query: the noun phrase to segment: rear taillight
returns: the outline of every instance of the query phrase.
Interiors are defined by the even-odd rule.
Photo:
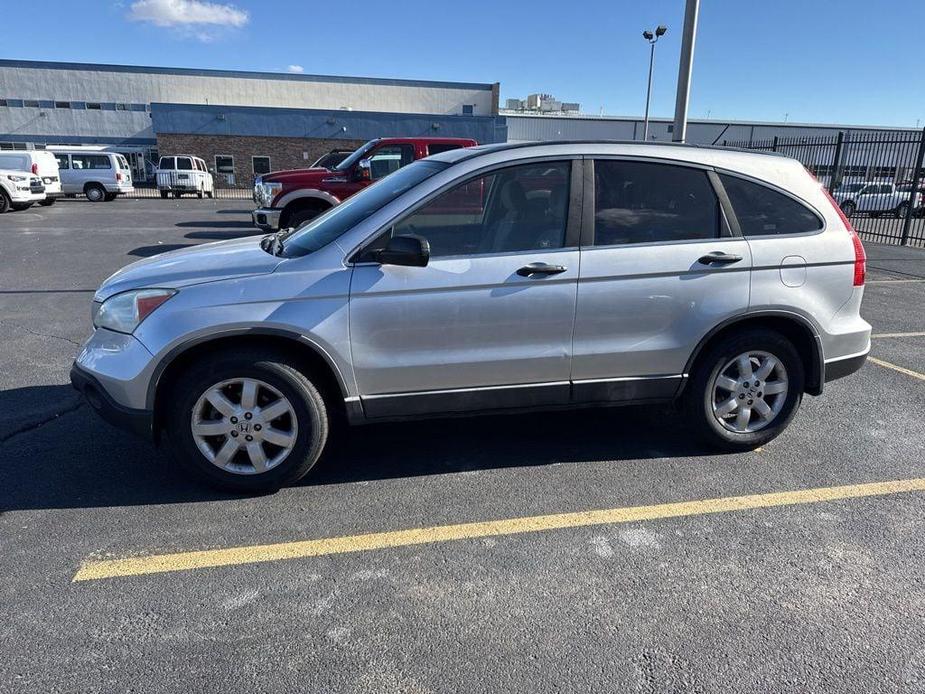
[[[865,282],[866,272],[866,254],[862,243],[849,219],[844,213],[841,208],[825,187],[821,187],[848,232],[851,236],[854,250],[854,273],[853,286],[863,286]]]
[[[31,167],[31,173],[35,175],[39,174],[37,163],[33,163]]]
[[[122,176],[121,172],[116,172],[116,180],[117,182],[121,182],[122,180]]]

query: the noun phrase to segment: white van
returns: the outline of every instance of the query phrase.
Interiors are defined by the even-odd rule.
[[[58,163],[53,153],[45,150],[16,150],[0,152],[0,169],[26,172],[40,178],[45,189],[45,198],[38,201],[40,205],[49,206],[55,203],[62,193]]]
[[[84,194],[91,202],[111,201],[121,194],[134,192],[130,167],[124,156],[117,153],[101,151],[55,149],[53,152],[58,162],[62,190],[65,195]]]
[[[210,198],[214,197],[214,180],[203,159],[190,155],[161,156],[156,173],[157,185],[161,198],[167,198],[171,192],[174,198],[180,198],[183,193],[193,193],[202,199],[204,195]]]

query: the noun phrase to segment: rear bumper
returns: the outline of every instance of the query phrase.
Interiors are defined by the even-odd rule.
[[[252,211],[252,220],[255,227],[265,230],[275,231],[279,229],[279,223],[280,215],[282,210],[274,208],[259,208]]]
[[[106,421],[119,428],[132,433],[148,440],[153,440],[153,412],[146,410],[136,410],[122,406],[114,401],[94,377],[75,364],[70,371],[70,378],[72,386],[81,393],[90,407]]]
[[[861,369],[866,361],[869,353],[869,349],[863,353],[825,362],[825,368],[824,379],[826,383],[845,377],[854,373]]]

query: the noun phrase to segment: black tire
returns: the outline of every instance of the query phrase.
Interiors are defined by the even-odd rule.
[[[176,192],[173,192],[173,198],[178,199],[180,199],[182,195],[182,193],[178,191],[174,191]]]
[[[107,193],[105,197],[105,201],[107,202],[111,202],[115,200],[118,196],[118,193]]]
[[[160,196],[162,199],[166,199],[168,196],[168,192],[170,192],[166,190],[162,190],[160,191],[159,192]]]
[[[84,189],[84,193],[88,200],[92,202],[102,202],[106,200],[107,193],[104,187],[98,184],[88,184]]]
[[[289,214],[286,227],[297,228],[302,224],[316,217],[326,210],[328,208],[312,207],[298,209]]]
[[[235,491],[271,491],[292,483],[305,476],[318,460],[327,441],[330,423],[326,405],[319,391],[291,359],[280,353],[248,350],[212,356],[192,366],[179,377],[165,400],[163,415],[166,446],[173,460],[185,470],[214,486]],[[201,395],[217,383],[237,378],[255,378],[267,383],[287,398],[292,406],[298,425],[296,441],[289,454],[274,467],[261,474],[240,474],[224,470],[209,461],[197,446],[190,427],[193,410]]]
[[[904,202],[897,206],[895,213],[897,217],[901,219],[905,218],[908,212],[909,206],[909,202]]]
[[[200,189],[197,193],[198,200],[199,199],[203,199],[204,195],[203,191]]]
[[[11,201],[6,192],[0,189],[0,214],[8,212],[11,208]]]
[[[841,206],[842,210],[846,216],[851,216],[856,212],[857,208],[856,204],[851,200],[844,202]]]
[[[206,194],[209,199],[213,199],[214,197],[214,190],[209,190],[211,191],[207,191]]]
[[[57,200],[56,196],[51,198],[46,198],[46,199],[39,202],[41,206],[49,207],[55,204]]]
[[[804,388],[804,370],[803,363],[792,342],[778,332],[765,329],[748,329],[733,334],[710,346],[698,358],[692,371],[692,377],[685,390],[683,403],[685,414],[696,435],[708,444],[730,451],[746,451],[762,445],[778,436],[789,424],[795,415],[801,402]],[[787,391],[780,409],[767,425],[755,431],[742,433],[733,431],[722,424],[714,414],[714,399],[713,384],[721,369],[738,356],[748,352],[766,352],[775,357],[782,363],[787,375]]]
[[[23,211],[31,208],[33,204],[32,201],[28,203],[12,203],[11,208],[16,211]]]

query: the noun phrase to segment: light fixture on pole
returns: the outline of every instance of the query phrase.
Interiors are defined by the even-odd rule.
[[[659,24],[654,33],[648,30],[643,31],[643,37],[650,45],[650,55],[646,101],[644,123],[644,133],[643,137],[644,141],[648,141],[649,113],[649,109],[652,85],[655,45],[660,37],[664,35],[667,31],[667,27]]]

